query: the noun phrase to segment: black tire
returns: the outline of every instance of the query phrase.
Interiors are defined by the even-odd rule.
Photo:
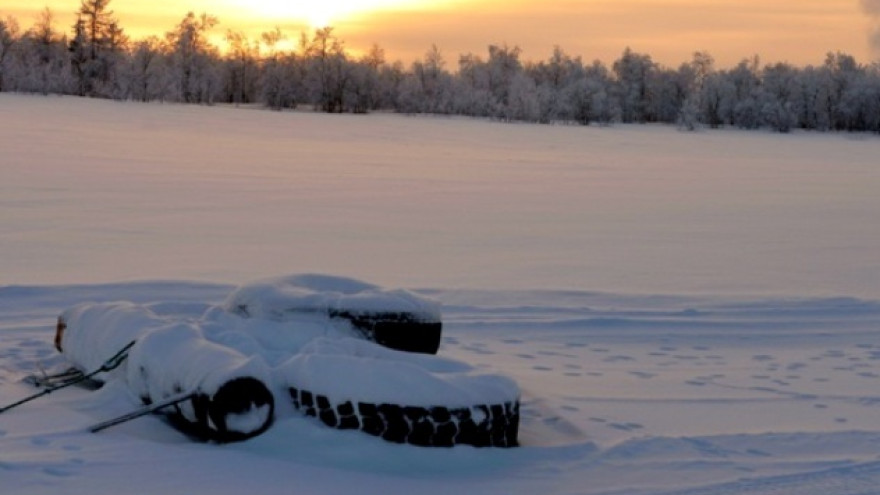
[[[469,445],[477,447],[516,447],[519,427],[519,402],[515,401],[499,404],[451,408],[442,406],[430,407],[409,406],[383,403],[377,404],[363,402],[353,403],[349,401],[334,405],[323,395],[290,387],[289,391],[294,407],[306,415],[317,418],[326,425],[338,429],[356,429],[391,442],[430,447],[451,447],[457,445]]]
[[[328,314],[331,318],[345,320],[361,333],[365,338],[383,346],[400,351],[430,354],[436,354],[439,350],[442,334],[442,322],[424,315],[408,312],[357,312],[345,310],[330,310]]]
[[[220,387],[214,395],[197,394],[190,400],[196,418],[190,419],[183,415],[177,405],[171,416],[172,424],[185,433],[202,440],[223,443],[242,441],[264,433],[271,426],[274,416],[274,397],[265,384],[255,378],[244,377],[231,380]],[[231,415],[239,415],[268,405],[268,412],[256,426],[251,426],[243,430],[231,426],[228,421]]]
[[[244,318],[265,318],[281,321],[297,315],[325,315],[329,321],[353,328],[359,336],[389,348],[409,352],[436,354],[441,341],[442,325],[438,305],[432,301],[408,291],[389,291],[374,285],[348,278],[323,275],[304,274],[257,282],[241,287],[232,293],[225,303],[226,310]],[[267,310],[249,291],[256,287],[273,294],[279,303]],[[360,296],[385,298],[380,305],[374,302],[368,307],[360,306],[359,301]],[[295,293],[297,297],[288,297],[285,303],[285,289]]]

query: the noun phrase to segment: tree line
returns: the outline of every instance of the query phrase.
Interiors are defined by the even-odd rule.
[[[758,56],[745,59],[732,68],[718,69],[710,53],[698,52],[677,68],[665,67],[628,47],[610,67],[599,61],[588,63],[557,46],[548,59],[535,62],[522,60],[520,47],[491,44],[486,55],[462,54],[451,69],[440,49],[433,45],[421,59],[409,65],[387,61],[383,49],[375,44],[363,55],[352,55],[330,26],[299,35],[297,49],[281,49],[285,36],[277,27],[252,40],[242,32],[226,31],[226,51],[211,44],[207,35],[219,25],[216,17],[189,13],[164,36],[130,40],[109,8],[110,0],[82,0],[75,23],[64,31],[57,31],[51,10],[44,9],[33,26],[24,31],[13,17],[0,18],[0,91],[68,95],[126,100],[211,104],[215,103],[260,104],[273,109],[308,107],[319,111],[365,113],[378,110],[482,117],[507,121],[550,123],[673,123],[688,129],[703,127],[767,128],[782,132],[798,129],[880,132],[880,62],[865,66],[846,53],[828,53],[822,65],[799,67],[786,63],[762,64]]]

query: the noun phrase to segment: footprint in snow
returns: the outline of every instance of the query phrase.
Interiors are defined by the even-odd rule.
[[[484,345],[474,345],[472,346],[462,346],[462,349],[478,354],[485,355],[494,355],[496,352],[486,349]]]
[[[47,446],[51,444],[51,440],[46,438],[37,436],[38,437],[33,437],[31,440],[31,444],[37,446]]]
[[[538,371],[552,371],[553,369],[552,367],[544,366],[533,366],[532,369]]]
[[[642,379],[648,379],[653,378],[658,375],[654,373],[639,371],[630,371],[629,374]]]
[[[626,423],[611,423],[607,425],[610,427],[618,430],[627,431],[632,431],[642,429],[645,427],[643,425],[636,423],[628,422]]]
[[[75,473],[67,469],[59,467],[49,466],[51,467],[46,467],[42,470],[44,473],[54,477],[68,477],[74,475]]]
[[[695,361],[700,359],[700,357],[699,356],[691,355],[683,355],[680,354],[671,356],[675,359],[683,361]]]
[[[623,362],[635,361],[635,359],[629,356],[623,355],[616,355],[605,358],[601,361],[608,363]]]
[[[26,340],[22,340],[19,344],[20,347],[41,347],[45,345],[45,343],[39,340],[27,339]]]

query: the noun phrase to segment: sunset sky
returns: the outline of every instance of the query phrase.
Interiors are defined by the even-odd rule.
[[[168,31],[189,11],[216,15],[221,22],[212,32],[218,42],[229,29],[244,31],[253,38],[277,26],[294,41],[301,31],[329,23],[351,51],[366,48],[375,43],[384,48],[388,59],[409,62],[419,58],[435,43],[440,49],[452,70],[460,53],[486,54],[489,43],[521,46],[524,60],[546,59],[557,44],[569,54],[582,56],[586,62],[598,59],[611,64],[627,46],[638,52],[649,54],[656,62],[673,67],[689,59],[695,50],[706,50],[714,56],[719,66],[728,66],[757,53],[764,62],[785,61],[799,65],[820,64],[829,50],[850,53],[863,63],[878,59],[878,52],[870,50],[869,35],[880,23],[880,8],[873,17],[866,6],[877,3],[873,0],[552,0],[540,2],[517,0],[375,0],[371,1],[341,0],[114,0],[109,4],[127,33],[135,39]],[[0,0],[0,17],[15,16],[23,28],[31,27],[39,9],[47,5],[56,16],[56,29],[68,31],[80,0]]]

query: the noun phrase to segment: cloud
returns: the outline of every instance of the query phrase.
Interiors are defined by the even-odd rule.
[[[880,0],[859,0],[863,11],[874,19],[874,24],[870,30],[869,39],[869,43],[875,56],[880,57]]]
[[[880,0],[860,0],[861,5],[864,12],[871,16],[880,17]]]

